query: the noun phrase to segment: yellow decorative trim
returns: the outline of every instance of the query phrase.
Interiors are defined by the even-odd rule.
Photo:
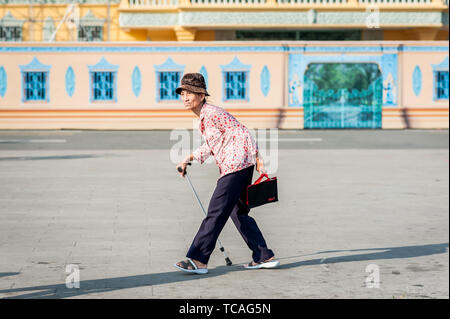
[[[194,41],[195,39],[196,30],[191,28],[186,28],[179,26],[175,26],[174,28],[176,35],[178,41]]]

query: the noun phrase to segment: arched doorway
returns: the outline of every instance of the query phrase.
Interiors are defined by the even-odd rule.
[[[382,123],[383,85],[382,73],[376,63],[310,63],[304,73],[303,103],[304,109],[304,129],[325,128],[381,128]]]

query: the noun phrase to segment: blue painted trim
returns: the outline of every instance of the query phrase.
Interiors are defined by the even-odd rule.
[[[135,96],[137,97],[140,95],[142,83],[140,70],[138,66],[135,66],[135,67],[132,74],[132,89]]]
[[[40,102],[49,103],[50,101],[50,89],[49,85],[50,81],[50,72],[46,71],[38,70],[27,70],[21,72],[21,99],[22,103],[31,102],[35,102],[39,103]],[[28,72],[41,72],[46,74],[45,91],[45,99],[43,100],[27,100],[26,101],[24,92],[25,92],[24,74]]]
[[[443,100],[445,99],[438,99],[437,95],[436,97],[437,86],[437,82],[436,78],[437,76],[437,72],[442,71],[447,71],[448,73],[448,56],[444,58],[441,63],[437,64],[432,64],[431,67],[433,70],[433,101],[438,101]]]
[[[102,57],[100,61],[96,64],[94,65],[87,65],[87,66],[89,70],[89,84],[90,82],[89,88],[90,90],[89,95],[90,95],[89,99],[91,103],[102,102],[115,102],[115,104],[118,100],[117,93],[117,80],[119,65],[114,65],[110,63],[103,57]],[[93,99],[93,90],[92,75],[96,72],[109,72],[113,73],[114,79],[114,85],[113,89],[114,99],[112,100],[102,101],[98,101]]]
[[[4,97],[5,93],[6,95],[7,87],[7,74],[3,66],[1,66],[0,69],[0,97]]]
[[[72,97],[74,93],[75,87],[75,74],[73,70],[72,66],[69,66],[66,72],[65,77],[65,84],[66,92],[70,98],[71,97]]]
[[[24,91],[25,93],[24,73],[29,72],[42,72],[46,73],[45,93],[46,97],[45,100],[38,100],[35,102],[41,102],[50,103],[50,73],[51,65],[46,65],[42,63],[34,56],[32,60],[28,65],[19,65],[21,73],[21,99],[22,103],[29,102],[25,98]]]
[[[220,65],[222,72],[222,102],[233,101],[244,101],[249,102],[250,100],[249,95],[250,97],[250,79],[249,81],[250,76],[251,64],[245,64],[240,61],[236,55],[229,64],[225,65]],[[225,73],[234,71],[241,72],[245,72],[246,76],[245,87],[245,99],[226,99],[226,92]]]
[[[248,71],[251,69],[251,65],[250,64],[248,65],[244,64],[235,56],[231,62],[229,64],[225,65],[220,65],[222,71]]]
[[[417,65],[416,65],[413,72],[412,79],[412,84],[413,90],[415,95],[418,96],[420,95],[422,87],[422,73],[420,67]]]
[[[117,92],[117,79],[118,73],[117,71],[105,70],[94,70],[89,72],[89,99],[90,103],[105,103],[112,102],[116,103],[118,101]],[[93,95],[93,74],[96,72],[109,72],[113,73],[114,80],[113,87],[113,92],[114,98],[111,100],[94,100]]]
[[[433,64],[431,65],[433,74],[433,101],[437,101],[444,100],[446,99],[438,99],[436,94],[437,92],[437,79],[436,81],[437,76],[437,72],[442,71],[449,71],[449,58],[447,55],[441,63],[435,65]]]
[[[161,85],[159,79],[159,74],[163,72],[177,72],[181,73],[180,76],[180,81],[184,73],[185,65],[178,64],[173,61],[171,57],[168,57],[165,62],[159,65],[154,65],[155,73],[155,81],[156,85],[155,86],[156,90],[155,99],[156,102],[167,101],[178,101],[182,98],[179,97],[179,95],[177,99],[169,100],[162,100],[160,96],[160,89]]]
[[[103,71],[117,71],[119,67],[118,65],[114,65],[110,63],[103,57],[102,57],[100,61],[97,64],[93,65],[88,65],[88,68],[90,72],[94,71],[98,72]]]
[[[430,46],[423,47],[419,46],[404,46],[399,48],[399,51],[406,52],[448,52],[449,50],[449,46],[438,46],[434,47]]]
[[[448,56],[444,58],[444,59],[441,63],[434,65],[432,65],[433,72],[434,71],[448,71],[449,69],[449,58]]]
[[[270,72],[266,64],[261,71],[260,80],[261,90],[264,96],[266,97],[268,94],[270,90]]]
[[[438,79],[438,73],[442,72],[446,72],[449,73],[449,71],[447,70],[436,70],[438,71],[433,71],[433,101],[440,101],[447,100],[449,99],[448,95],[447,97],[443,97],[439,98],[437,95],[438,83],[437,77]],[[443,83],[447,85],[447,91],[448,89],[448,80],[447,78],[447,83]]]
[[[19,67],[22,72],[27,71],[43,71],[45,72],[50,70],[51,66],[52,65],[47,65],[43,64],[35,57],[34,56],[32,60],[29,64],[25,65],[19,65]]]
[[[160,93],[161,89],[160,74],[163,73],[179,73],[179,82],[176,86],[180,85],[180,82],[183,75],[183,70],[169,70],[167,71],[156,71],[155,74],[155,82],[157,85],[155,86],[156,90],[155,98],[156,102],[160,102],[162,101],[166,102],[175,101],[179,101],[181,100],[181,96],[177,94],[175,94],[176,98],[172,99],[161,99],[161,97]]]
[[[184,72],[185,65],[176,64],[172,59],[171,57],[168,57],[166,61],[162,64],[158,65],[154,65],[155,70],[159,72],[166,71],[180,71]]]
[[[201,74],[202,74],[205,80],[206,85],[207,89],[209,86],[208,73],[206,68],[204,67],[206,66],[202,66],[199,72]]]
[[[80,52],[103,52],[107,53],[124,52],[161,52],[165,53],[204,52],[288,52],[296,53],[301,52],[324,52],[328,53],[337,52],[368,52],[379,53],[392,50],[403,52],[448,52],[450,46],[408,46],[386,47],[345,47],[292,47],[280,45],[278,46],[259,46],[231,47],[215,46],[209,47],[153,47],[149,46],[143,47],[121,46],[113,47],[95,46],[95,45],[83,47],[78,46],[66,47],[54,47],[50,46],[46,47],[18,47],[3,45],[0,48],[0,52],[17,52],[26,53],[30,52],[37,53],[64,52],[71,52],[75,53]]]
[[[249,99],[250,87],[250,83],[249,79],[250,75],[250,71],[242,70],[226,70],[222,72],[222,102],[237,101],[244,101],[249,102],[250,98]],[[237,72],[244,73],[245,75],[245,81],[244,85],[245,93],[245,97],[243,98],[226,98],[226,88],[227,90],[226,83],[226,73],[228,73],[229,72]]]
[[[112,53],[133,52],[137,53],[142,52],[146,53],[150,52],[163,53],[175,53],[198,52],[284,52],[285,50],[283,46],[259,47],[253,47],[249,46],[243,47],[202,47],[198,46],[194,47],[133,47],[129,46],[117,47],[103,47],[99,46],[73,47],[20,47],[0,46],[0,52],[40,52],[44,53],[57,52],[64,52],[66,53],[71,52],[75,53],[80,52],[93,52],[100,53],[98,52]]]
[[[381,58],[381,67],[383,79],[383,107],[390,106],[398,106],[399,87],[398,84],[398,55],[395,53],[390,53],[386,54],[383,54]],[[388,82],[391,77],[392,79],[392,83]]]

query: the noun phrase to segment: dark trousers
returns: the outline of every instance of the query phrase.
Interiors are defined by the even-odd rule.
[[[231,218],[249,248],[252,252],[252,257],[255,262],[261,262],[274,256],[273,250],[268,249],[265,241],[254,219],[248,215],[249,209],[245,204],[246,186],[251,184],[254,169],[254,165],[245,169],[222,176],[217,182],[216,188],[209,203],[207,216],[203,221],[198,231],[186,256],[201,262],[207,264],[216,244],[218,237],[229,217]]]

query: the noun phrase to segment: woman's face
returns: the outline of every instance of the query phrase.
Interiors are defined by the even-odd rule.
[[[185,108],[190,110],[196,108],[200,106],[205,96],[205,94],[201,93],[194,93],[186,90],[182,90],[181,95],[182,100]]]

